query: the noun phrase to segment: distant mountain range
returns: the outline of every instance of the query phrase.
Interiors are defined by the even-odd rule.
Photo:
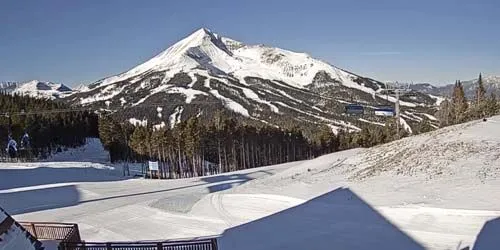
[[[418,84],[414,84],[410,86],[411,89],[416,91],[437,96],[447,97],[451,96],[453,90],[454,84],[444,85],[446,86],[440,86],[436,87],[428,83],[420,83]],[[500,96],[500,76],[483,76],[483,83],[488,94],[494,93]],[[478,78],[466,81],[462,81],[463,86],[465,94],[469,99],[474,98],[476,89],[477,88]]]
[[[0,82],[0,90],[4,91],[8,93],[23,95],[27,95],[33,97],[43,98],[56,99],[61,98],[72,93],[72,90],[68,87],[64,85],[50,82],[44,82],[36,80],[34,80],[27,82],[23,83],[15,82]]]

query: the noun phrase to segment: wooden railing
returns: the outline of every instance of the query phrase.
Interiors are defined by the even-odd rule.
[[[173,241],[153,242],[100,242],[102,243],[94,242],[82,242],[78,243],[66,242],[61,242],[59,245],[59,250],[113,250],[117,249],[122,250],[217,250],[217,238],[212,238],[210,239],[184,240]]]
[[[112,250],[116,249],[125,250],[217,250],[217,238],[203,238],[176,240],[169,241],[147,242],[82,242],[77,224],[61,223],[35,222],[19,222],[19,224],[38,240],[55,240],[59,241],[58,250]]]
[[[34,222],[18,222],[22,226],[36,238],[40,240],[46,239],[49,240],[57,240],[63,242],[80,242],[81,240],[79,230],[77,224],[63,223]]]

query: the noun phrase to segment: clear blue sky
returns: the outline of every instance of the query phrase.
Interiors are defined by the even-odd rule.
[[[150,58],[198,28],[206,27],[217,33],[249,44],[260,43],[307,53],[350,71],[380,80],[421,81],[444,83],[475,78],[479,73],[500,75],[500,0],[345,0],[265,0],[233,1],[219,0],[185,0],[181,1],[153,0],[83,0],[79,1],[57,0],[0,0],[0,81],[22,81],[34,79],[60,82],[73,86],[80,83],[89,83],[104,77],[122,72]]]

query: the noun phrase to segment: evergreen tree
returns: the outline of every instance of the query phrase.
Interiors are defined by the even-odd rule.
[[[427,117],[424,117],[423,119],[418,125],[415,132],[416,134],[425,133],[429,132],[433,130],[433,128],[430,121]]]
[[[461,81],[457,81],[454,88],[454,92],[452,98],[453,115],[454,117],[453,124],[456,124],[461,123],[465,121],[468,115],[467,110],[468,112],[468,104]]]
[[[67,147],[75,147],[85,144],[87,137],[98,137],[97,129],[98,123],[96,114],[83,111],[72,111],[64,104],[46,99],[38,99],[27,96],[16,95],[10,95],[3,93],[0,96],[0,109],[3,116],[0,117],[0,128],[4,131],[0,131],[0,137],[7,141],[8,134],[15,140],[19,142],[26,132],[29,137],[29,147],[20,147],[17,160],[34,160],[40,158],[44,158],[55,152]],[[0,151],[0,157],[6,157],[5,150]],[[64,110],[64,112],[52,112],[52,110]]]
[[[442,101],[440,105],[439,109],[436,114],[437,117],[440,123],[440,127],[444,127],[452,124],[454,122],[452,122],[454,118],[453,111],[453,107],[449,100],[445,99],[447,100]]]
[[[497,99],[496,94],[493,92],[492,92],[487,102],[486,107],[486,114],[489,116],[497,115],[500,114],[500,104]]]
[[[482,77],[480,73],[478,80],[478,84],[476,90],[475,96],[474,111],[473,109],[474,114],[473,118],[479,118],[484,117],[487,113],[487,106],[488,102],[486,98],[486,92],[484,87]]]
[[[131,136],[130,137],[130,142],[129,144],[133,151],[140,157],[138,158],[144,161],[149,159],[147,158],[151,158],[150,149],[151,149],[150,142],[150,131],[147,127],[141,126],[136,126]]]
[[[486,93],[483,82],[482,77],[482,76],[480,73],[478,80],[478,85],[476,89],[476,91],[475,100],[476,104],[480,104],[485,98]]]
[[[201,152],[200,147],[201,138],[200,138],[202,130],[197,117],[193,117],[188,119],[186,123],[184,140],[185,144],[186,155],[189,161],[190,161],[191,171],[195,176],[201,174],[201,170],[196,168],[200,165],[200,158],[199,156]]]

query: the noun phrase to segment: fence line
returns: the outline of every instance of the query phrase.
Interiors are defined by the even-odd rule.
[[[33,222],[19,222],[19,224],[38,240],[55,240],[60,241],[59,243],[58,250],[112,250],[116,249],[125,250],[217,250],[217,238],[213,237],[209,238],[182,239],[167,241],[122,242],[82,242],[77,224],[67,223]]]
[[[170,241],[158,242],[82,242],[78,243],[68,242],[61,242],[58,249],[61,250],[113,250],[117,249],[124,250],[218,250],[217,241],[216,237],[211,239],[193,240]]]
[[[38,239],[43,239],[65,241],[77,242],[81,241],[78,226],[77,224],[63,223],[36,222],[19,222],[19,224],[25,228],[28,232]]]

